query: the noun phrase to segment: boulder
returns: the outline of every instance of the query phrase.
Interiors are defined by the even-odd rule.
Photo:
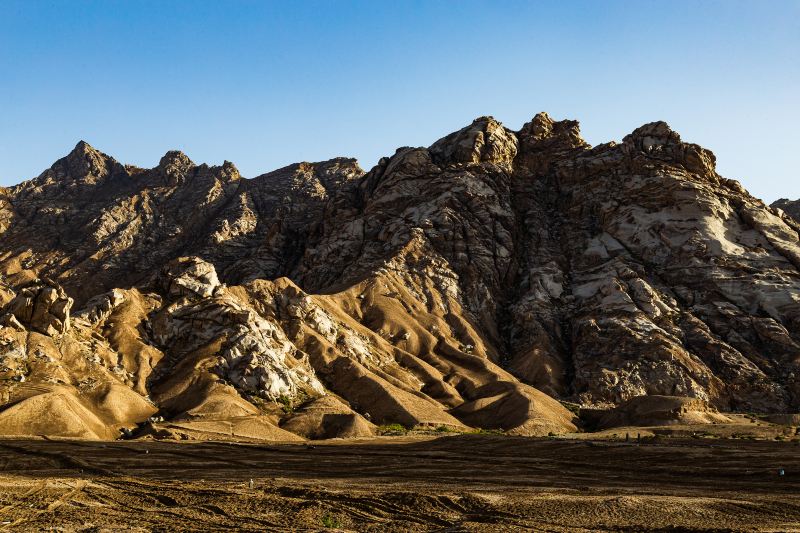
[[[7,317],[3,319],[5,323],[13,327],[23,325],[41,333],[48,335],[64,334],[70,327],[70,310],[73,304],[73,299],[68,296],[62,287],[48,280],[40,280],[33,285],[21,289],[5,308]]]

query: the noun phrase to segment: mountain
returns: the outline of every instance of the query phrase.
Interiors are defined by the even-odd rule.
[[[800,200],[794,200],[794,201],[783,198],[772,203],[771,207],[783,210],[784,212],[788,214],[796,220],[800,222]]]
[[[800,224],[782,209],[768,206],[716,172],[713,153],[685,141],[664,122],[646,123],[621,141],[591,147],[581,138],[578,123],[539,114],[515,133],[486,116],[424,148],[401,148],[365,173],[352,158],[296,164],[248,180],[231,164],[197,165],[181,152],[168,152],[153,170],[124,165],[83,142],[35,179],[0,191],[0,324],[0,432],[111,438],[122,429],[178,438],[313,438],[372,435],[378,425],[399,423],[409,427],[498,429],[524,435],[573,432],[580,423],[558,400],[607,409],[644,394],[698,398],[721,411],[786,412],[800,408]]]

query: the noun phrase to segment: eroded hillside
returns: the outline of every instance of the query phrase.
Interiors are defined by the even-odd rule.
[[[717,175],[713,153],[684,141],[662,121],[641,126],[621,141],[590,147],[580,136],[577,121],[555,121],[542,112],[515,133],[487,116],[425,148],[402,148],[365,174],[352,158],[299,164],[245,180],[230,162],[218,167],[194,164],[181,152],[168,152],[153,170],[125,166],[83,142],[36,179],[0,191],[0,270],[2,274],[0,350],[0,432],[110,438],[151,418],[144,430],[163,435],[290,439],[371,435],[378,425],[498,429],[526,435],[573,432],[577,420],[557,399],[589,406],[614,406],[641,395],[687,396],[706,401],[719,410],[782,412],[799,409],[798,364],[800,357],[800,224],[789,215],[752,197],[736,182]]]

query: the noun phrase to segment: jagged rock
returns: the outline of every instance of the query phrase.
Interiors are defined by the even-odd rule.
[[[111,313],[125,301],[125,293],[119,289],[113,289],[107,293],[96,296],[91,299],[86,303],[85,307],[75,314],[75,318],[84,320],[91,325],[95,326],[107,319]]]
[[[794,200],[794,201],[783,198],[771,203],[771,207],[782,210],[800,224],[800,200]]]
[[[71,381],[76,370],[56,360],[54,342],[69,343],[100,382],[109,376],[154,401],[167,419],[229,412],[248,417],[269,417],[269,431],[284,418],[275,400],[309,401],[329,390],[375,422],[422,426],[487,426],[528,435],[573,431],[575,418],[549,396],[606,409],[643,395],[689,396],[720,410],[791,412],[800,408],[800,226],[786,200],[767,207],[736,182],[717,175],[713,153],[683,140],[664,121],[642,125],[621,141],[591,147],[581,137],[578,123],[538,114],[515,133],[486,116],[427,147],[402,148],[365,174],[351,158],[296,164],[249,180],[241,177],[233,164],[196,165],[181,152],[168,152],[155,169],[124,166],[84,143],[33,180],[0,191],[0,232],[4,346],[10,376]],[[38,347],[55,360],[27,372]],[[69,329],[69,297],[81,308]],[[35,284],[46,276],[64,289]],[[20,340],[31,329],[34,344]]]
[[[623,149],[627,151],[640,151],[646,153],[648,157],[662,159],[673,164],[680,163],[689,171],[694,172],[706,177],[715,176],[715,167],[716,159],[713,153],[695,144],[682,143],[678,133],[673,131],[666,122],[658,121],[641,126],[623,139]]]
[[[0,317],[0,325],[14,329],[18,331],[25,331],[25,328],[23,324],[19,322],[17,318],[12,314],[8,313]]]
[[[215,356],[216,364],[211,370],[234,386],[239,391],[275,400],[281,397],[295,398],[299,395],[324,395],[324,389],[303,357],[286,337],[280,326],[260,315],[234,295],[221,288],[214,267],[197,257],[173,260],[164,270],[162,283],[168,296],[174,300],[161,308],[152,321],[152,337],[158,345],[163,346],[168,355],[165,364],[172,364],[174,369],[188,358],[205,355]],[[216,351],[207,353],[208,346],[215,346]]]
[[[188,156],[179,151],[168,151],[161,159],[157,168],[159,172],[164,178],[166,184],[171,185],[175,185],[186,179],[195,166]]]
[[[461,130],[439,140],[430,147],[429,151],[434,161],[438,164],[448,165],[455,164],[477,164],[483,162],[504,165],[510,165],[517,153],[517,139],[512,133],[491,117],[482,117],[477,119],[469,126]]]
[[[62,287],[47,280],[44,280],[39,284],[23,288],[5,308],[6,313],[11,316],[4,318],[5,322],[13,327],[25,325],[44,334],[51,335],[65,333],[70,327],[70,310],[73,304],[73,299],[68,296]]]
[[[166,266],[163,274],[163,278],[167,294],[172,297],[188,296],[195,297],[208,297],[214,294],[220,283],[214,266],[196,257],[176,259]]]

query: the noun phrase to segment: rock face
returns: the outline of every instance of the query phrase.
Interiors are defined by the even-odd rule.
[[[770,207],[783,210],[787,214],[791,216],[795,221],[800,221],[800,200],[794,200],[794,201],[783,198],[772,203]]]
[[[74,302],[61,287],[50,282],[42,282],[21,289],[13,299],[6,307],[7,314],[2,318],[6,323],[19,329],[24,325],[46,335],[54,335],[64,333],[70,328],[69,312]]]
[[[278,437],[292,431],[305,437],[371,434],[373,424],[499,429],[526,435],[574,431],[574,416],[556,400],[567,400],[588,407],[611,407],[645,395],[690,397],[721,410],[788,412],[800,409],[800,227],[788,201],[769,208],[733,181],[717,175],[713,153],[684,141],[662,121],[644,125],[619,142],[591,147],[581,138],[577,121],[556,121],[543,112],[515,132],[486,116],[426,148],[401,148],[365,173],[352,158],[297,164],[251,179],[242,178],[233,164],[196,165],[180,152],[168,152],[153,170],[127,166],[83,143],[37,178],[0,191],[0,292],[5,398],[33,382],[61,406],[75,399],[96,415],[93,396],[79,384],[89,375],[104,386],[124,387],[166,420],[169,434],[205,432]],[[80,363],[62,358],[65,342],[85,355]],[[51,366],[30,365],[41,354],[54,360]],[[93,420],[90,434],[104,433]]]
[[[299,352],[286,336],[280,325],[256,312],[250,305],[220,284],[213,266],[197,258],[182,258],[171,262],[165,267],[161,282],[169,299],[151,319],[152,339],[157,346],[164,347],[167,356],[151,380],[151,389],[157,388],[158,377],[173,382],[187,361],[192,361],[191,377],[196,380],[198,373],[197,356],[205,360],[210,355],[208,370],[241,393],[256,395],[273,401],[282,397],[315,396],[324,394],[324,389],[307,363],[307,357]]]

